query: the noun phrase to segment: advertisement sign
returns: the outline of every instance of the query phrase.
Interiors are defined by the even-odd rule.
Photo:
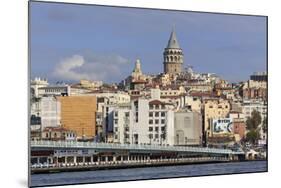
[[[213,119],[212,122],[212,126],[213,124],[212,129],[213,133],[218,134],[228,134],[233,133],[233,119],[231,118],[222,118],[218,119]]]

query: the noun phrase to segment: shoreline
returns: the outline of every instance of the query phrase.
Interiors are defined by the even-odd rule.
[[[167,162],[161,162],[153,163],[149,162],[145,163],[119,164],[104,165],[94,166],[77,166],[63,167],[43,168],[31,169],[31,174],[48,174],[52,173],[69,172],[89,171],[110,170],[119,169],[140,168],[153,167],[170,166],[191,165],[203,164],[224,163],[232,163],[258,161],[268,161],[266,160],[244,160],[242,161],[187,161]]]

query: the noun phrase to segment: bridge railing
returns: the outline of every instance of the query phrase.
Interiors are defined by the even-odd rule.
[[[87,142],[67,141],[45,141],[42,140],[38,141],[31,141],[31,147],[38,147],[59,148],[79,148],[84,149],[82,148],[93,149],[112,149],[110,150],[118,149],[139,150],[145,150],[166,151],[187,152],[207,153],[228,154],[243,154],[243,152],[231,151],[233,150],[227,149],[222,149],[214,148],[202,147],[180,146],[155,145],[130,144],[126,144],[104,143]]]

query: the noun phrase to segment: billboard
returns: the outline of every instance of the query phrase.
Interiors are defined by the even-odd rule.
[[[231,118],[220,118],[218,119],[213,119],[212,122],[212,132],[215,134],[228,134],[233,133],[233,119]]]

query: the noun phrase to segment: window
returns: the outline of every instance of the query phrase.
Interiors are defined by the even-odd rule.
[[[118,127],[115,127],[115,132],[119,131],[118,130]]]
[[[159,105],[155,105],[155,109],[159,109]]]
[[[161,127],[161,131],[165,131],[165,127]]]
[[[129,131],[129,127],[125,127],[125,131]]]
[[[151,112],[149,112],[149,117],[153,117],[153,113]]]
[[[155,117],[159,117],[159,112],[155,112]]]
[[[165,112],[161,112],[161,117],[165,117]]]
[[[153,105],[149,105],[149,109],[153,109]]]
[[[157,131],[158,133],[159,129],[158,127],[157,127],[155,127],[155,131]]]
[[[47,132],[45,136],[46,136],[47,139],[49,136],[49,134]]]
[[[153,138],[153,134],[149,134],[149,139],[152,139]]]
[[[157,120],[159,119],[155,120],[155,124],[159,124],[159,120]]]
[[[118,124],[118,119],[114,119],[114,124]]]
[[[156,139],[160,137],[159,136],[158,134],[155,134],[155,137]]]
[[[149,131],[153,131],[153,127],[149,127]]]
[[[149,120],[149,124],[153,124],[153,120]]]
[[[129,117],[129,112],[125,112],[125,117]]]
[[[161,106],[162,109],[165,109],[165,105],[163,103]]]
[[[165,124],[165,119],[161,119],[161,124]]]

